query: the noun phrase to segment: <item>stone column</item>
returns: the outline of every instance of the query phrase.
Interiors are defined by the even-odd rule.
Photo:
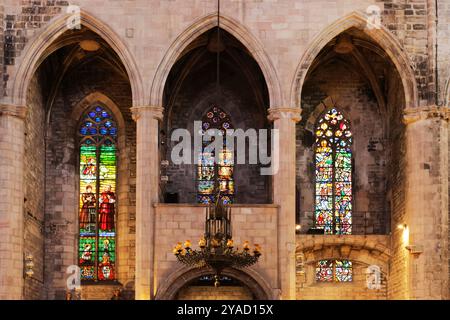
[[[158,144],[159,136],[159,122],[163,117],[163,108],[152,106],[140,106],[131,108],[133,118],[136,122],[137,126],[137,133],[136,146],[137,150],[136,181],[136,253],[135,298],[139,300],[146,300],[153,299],[155,294],[153,278],[154,272],[154,209],[153,205],[159,201],[159,148]]]
[[[448,263],[448,113],[446,109],[433,106],[406,110],[404,120],[406,128],[405,221],[396,221],[400,224],[406,224],[406,235],[403,240],[407,256],[408,274],[406,287],[409,299],[448,299],[448,284],[449,278]]]
[[[278,153],[279,165],[278,170],[273,177],[273,202],[279,206],[278,227],[278,258],[279,256],[278,269],[279,287],[281,291],[281,299],[292,300],[296,298],[296,281],[295,244],[296,240],[295,225],[295,208],[296,168],[296,123],[301,120],[300,113],[300,109],[292,108],[270,108],[268,119],[274,122],[274,129],[278,130],[279,138],[279,146]],[[271,158],[274,159],[273,153]]]
[[[24,196],[23,185],[25,129],[26,106],[4,105],[0,105],[0,299],[21,299],[23,295],[23,286],[24,282],[23,263],[24,258],[23,245],[23,215]]]

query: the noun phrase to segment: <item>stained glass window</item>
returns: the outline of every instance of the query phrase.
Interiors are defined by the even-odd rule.
[[[116,276],[115,270],[116,254],[116,227],[115,223],[116,205],[116,152],[117,126],[109,111],[100,106],[94,106],[85,113],[82,117],[79,130],[80,146],[80,199],[79,222],[79,264],[81,271],[81,280],[91,280],[96,281],[115,280]]]
[[[217,164],[214,151],[208,153],[205,147],[211,143],[211,141],[203,142],[202,149],[199,155],[197,170],[197,202],[205,204],[215,202],[215,195],[217,188],[219,188],[221,201],[225,204],[232,203],[234,198],[234,181],[233,177],[234,165],[234,154],[232,150],[227,150],[226,145],[226,130],[233,128],[230,118],[227,113],[217,106],[213,106],[205,115],[202,120],[202,129],[204,133],[209,129],[216,129],[221,131],[224,143],[222,152],[219,154]]]
[[[333,108],[327,112],[319,119],[315,133],[316,137],[315,150],[315,175],[316,179],[315,190],[315,227],[324,229],[325,234],[351,234],[352,228],[352,153],[351,149],[352,139],[349,122],[344,117],[337,109]]]
[[[316,281],[321,282],[351,282],[353,273],[352,272],[352,262],[348,260],[321,260],[317,262],[316,269]]]

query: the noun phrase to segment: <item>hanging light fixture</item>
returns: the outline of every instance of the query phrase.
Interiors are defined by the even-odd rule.
[[[257,243],[252,250],[248,241],[245,241],[242,245],[242,250],[234,247],[234,242],[232,238],[231,223],[231,206],[225,205],[221,199],[219,182],[216,177],[215,186],[216,194],[215,203],[211,203],[206,209],[205,233],[198,243],[199,249],[194,250],[190,240],[186,240],[184,246],[179,241],[172,251],[179,261],[188,266],[199,268],[208,267],[213,268],[216,287],[220,285],[219,281],[221,272],[226,268],[230,267],[241,268],[248,267],[256,263],[261,255],[261,248]],[[225,48],[220,38],[220,0],[217,0],[217,31],[213,33],[208,45],[208,50],[217,53],[216,77],[217,93],[220,94],[220,54]],[[214,42],[213,37],[217,39]]]
[[[252,251],[248,241],[243,242],[242,250],[234,247],[234,242],[232,238],[231,225],[231,210],[230,206],[225,206],[219,199],[219,193],[215,204],[209,205],[206,209],[205,234],[198,242],[199,249],[194,251],[190,240],[186,240],[183,246],[179,241],[172,251],[179,261],[188,266],[199,268],[208,267],[212,268],[214,272],[215,285],[217,288],[220,284],[219,280],[221,272],[226,268],[231,267],[241,268],[248,267],[256,263],[261,255],[261,247],[256,243]]]

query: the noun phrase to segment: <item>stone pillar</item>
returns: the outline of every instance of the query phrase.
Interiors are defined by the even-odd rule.
[[[405,206],[405,221],[396,221],[400,224],[406,224],[406,234],[403,240],[407,256],[408,273],[406,286],[409,299],[448,299],[449,266],[448,261],[448,145],[448,113],[446,109],[433,106],[406,110],[404,120],[406,127],[406,165]]]
[[[0,300],[5,299],[21,299],[23,295],[23,286],[24,282],[23,263],[24,258],[23,245],[23,213],[24,197],[23,184],[25,131],[25,126],[26,106],[0,105]]]
[[[159,122],[163,117],[163,108],[151,106],[139,106],[131,108],[133,118],[136,122],[137,126],[137,133],[136,146],[137,150],[136,181],[136,264],[135,287],[135,298],[141,300],[146,300],[153,299],[155,294],[154,273],[154,224],[155,210],[153,205],[159,201],[159,148],[158,144],[159,136]]]
[[[281,299],[292,300],[296,299],[296,274],[295,251],[296,244],[295,221],[296,156],[296,123],[301,120],[300,113],[300,109],[292,108],[270,108],[268,119],[274,122],[274,129],[278,130],[279,138],[279,146],[278,153],[279,165],[278,170],[273,177],[273,202],[279,206],[278,227],[278,271],[279,287],[281,291]]]

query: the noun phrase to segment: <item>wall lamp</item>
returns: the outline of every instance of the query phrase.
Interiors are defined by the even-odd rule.
[[[24,273],[26,278],[32,278],[34,274],[34,259],[33,255],[29,253],[29,254],[26,255],[24,259]]]

